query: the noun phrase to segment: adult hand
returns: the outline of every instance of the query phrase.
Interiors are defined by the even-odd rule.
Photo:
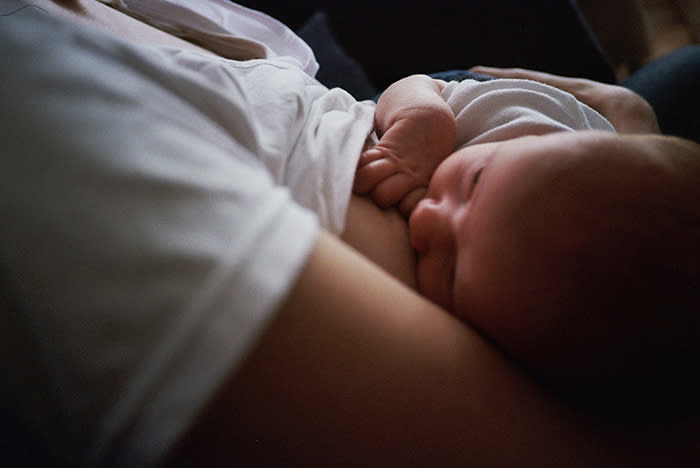
[[[601,83],[586,79],[564,77],[541,72],[517,68],[501,68],[478,66],[471,69],[471,71],[501,78],[511,78],[528,79],[550,85],[570,93],[583,103],[591,107],[608,119],[619,133],[660,133],[659,126],[654,112],[650,104],[635,92],[620,86]]]

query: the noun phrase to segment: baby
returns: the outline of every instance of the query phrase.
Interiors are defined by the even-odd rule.
[[[671,415],[698,403],[700,264],[700,147],[685,140],[653,134],[617,135],[605,119],[570,95],[534,83],[502,79],[496,88],[517,90],[491,96],[494,105],[484,103],[467,118],[464,105],[455,112],[452,96],[461,87],[493,89],[493,84],[439,82],[424,76],[412,77],[389,88],[378,102],[376,120],[379,143],[360,157],[355,187],[357,192],[370,194],[381,207],[396,204],[408,216],[411,241],[418,256],[418,291],[474,326],[511,357],[569,399],[592,410],[645,418]],[[468,91],[481,98],[488,93]]]

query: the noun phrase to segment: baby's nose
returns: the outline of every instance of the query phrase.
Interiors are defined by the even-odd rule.
[[[419,202],[413,211],[409,219],[410,242],[415,249],[419,252],[425,252],[433,245],[437,243],[446,236],[449,230],[438,201],[429,198],[425,198]]]

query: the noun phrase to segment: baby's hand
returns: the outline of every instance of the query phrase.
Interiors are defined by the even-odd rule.
[[[398,204],[399,211],[407,217],[425,193],[430,179],[435,169],[453,151],[455,124],[452,114],[441,116],[431,110],[423,109],[411,109],[406,111],[405,116],[395,121],[381,137],[377,145],[365,151],[360,157],[355,179],[354,192],[361,195],[370,194],[374,202],[381,207],[388,207]]]
[[[402,162],[400,158],[388,149],[377,146],[366,151],[361,155],[356,174],[354,186],[354,192],[363,195],[371,192],[372,199],[379,206],[385,208],[398,204],[399,211],[406,217],[410,214],[417,203],[425,194],[427,183],[417,174],[402,170]]]

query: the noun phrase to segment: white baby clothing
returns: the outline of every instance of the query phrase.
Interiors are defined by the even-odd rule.
[[[579,101],[571,94],[548,85],[538,82],[520,79],[499,79],[482,82],[470,79],[459,82],[450,82],[443,88],[442,95],[455,115],[457,123],[457,133],[455,149],[468,145],[498,141],[502,141],[527,135],[540,135],[560,131],[570,131],[596,129],[607,131],[615,131],[610,122],[593,109]]]

